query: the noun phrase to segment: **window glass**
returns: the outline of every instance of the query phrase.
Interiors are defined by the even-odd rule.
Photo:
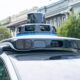
[[[41,25],[40,28],[41,31],[50,31],[50,26],[46,25]]]
[[[0,80],[10,80],[10,78],[9,78],[7,70],[2,60],[0,58]]]
[[[25,27],[25,31],[35,31],[35,26],[33,25],[26,25]]]
[[[45,22],[45,20],[44,16],[40,13],[32,13],[28,14],[28,23],[41,23]]]

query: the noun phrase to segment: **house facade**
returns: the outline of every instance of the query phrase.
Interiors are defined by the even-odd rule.
[[[67,19],[69,15],[74,13],[77,14],[80,12],[80,0],[61,0],[57,2],[47,6],[43,7],[37,10],[40,12],[44,13],[46,18],[46,22],[51,24],[55,26],[56,28],[60,26],[62,23],[63,22]]]

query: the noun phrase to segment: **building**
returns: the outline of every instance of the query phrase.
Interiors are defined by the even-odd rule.
[[[60,26],[63,21],[66,20],[71,13],[75,13],[76,14],[80,12],[80,0],[61,0],[57,2],[47,6],[43,7],[37,10],[40,12],[45,13],[46,21],[46,22],[51,24],[55,26],[56,28]]]
[[[9,25],[11,21],[11,17],[7,17],[7,18],[0,21],[0,26],[1,26],[5,27]]]

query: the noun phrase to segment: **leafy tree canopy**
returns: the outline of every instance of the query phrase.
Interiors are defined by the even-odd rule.
[[[8,29],[4,27],[0,27],[0,40],[6,39],[11,37],[11,35],[9,29]]]
[[[57,33],[62,36],[71,37],[80,38],[80,16],[70,15],[72,16],[68,16],[70,17],[63,23],[62,24],[57,30]]]

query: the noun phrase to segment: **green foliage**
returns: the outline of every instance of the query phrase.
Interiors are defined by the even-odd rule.
[[[11,37],[10,31],[6,28],[4,27],[0,27],[0,40],[6,39]]]
[[[73,37],[80,38],[80,16],[77,16],[77,17],[74,15],[70,16],[69,17],[57,30],[57,33],[62,36],[71,37]]]

